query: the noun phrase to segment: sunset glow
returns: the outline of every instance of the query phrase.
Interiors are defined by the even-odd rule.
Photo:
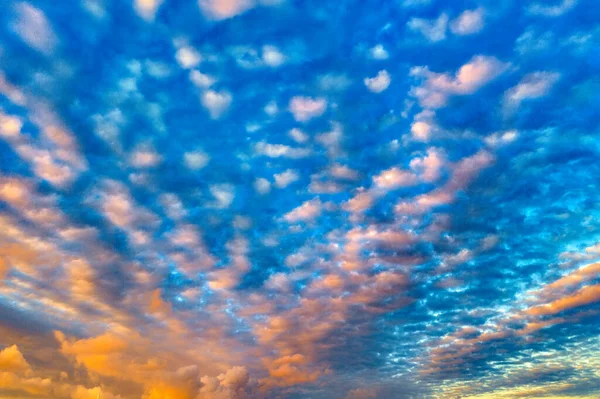
[[[6,0],[0,6],[0,399],[598,399],[600,392],[600,8],[594,0]]]

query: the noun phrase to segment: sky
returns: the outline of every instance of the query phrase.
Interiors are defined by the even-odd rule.
[[[594,0],[8,0],[0,2],[0,399],[514,399],[518,398],[589,399],[600,397],[600,80],[600,9]]]

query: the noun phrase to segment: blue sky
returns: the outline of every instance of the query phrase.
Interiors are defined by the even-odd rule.
[[[75,0],[67,2],[10,0],[0,3],[0,397],[7,398],[126,399],[363,398],[593,398],[599,396],[600,190],[600,131],[600,10],[593,0],[485,1],[403,0],[300,1],[296,0]]]

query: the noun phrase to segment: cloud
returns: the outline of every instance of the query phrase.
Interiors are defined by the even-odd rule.
[[[134,0],[134,8],[137,14],[142,18],[147,21],[151,21],[154,19],[155,15],[163,0]]]
[[[275,6],[281,3],[282,0],[198,0],[198,4],[203,13],[210,19],[221,20],[231,18],[241,14],[258,5],[267,6]]]
[[[272,158],[279,158],[279,157],[296,159],[308,157],[311,153],[310,149],[304,148],[299,148],[291,147],[286,145],[278,144],[271,144],[264,142],[260,142],[255,145],[255,150],[256,154],[266,156]]]
[[[411,69],[411,75],[417,77],[425,79],[421,86],[413,88],[413,95],[418,98],[421,105],[430,108],[439,108],[445,106],[448,97],[452,95],[465,95],[472,94],[507,70],[509,65],[500,61],[494,57],[478,55],[473,57],[470,61],[459,68],[455,75],[445,74],[430,72],[427,68],[419,67]]]
[[[544,305],[531,308],[527,310],[527,314],[538,316],[552,315],[563,311],[589,304],[595,303],[600,301],[600,285],[591,285],[582,288],[573,294],[556,300]]]
[[[324,114],[327,108],[327,101],[323,98],[316,98],[295,96],[290,101],[289,108],[296,120],[300,122],[305,122],[309,120],[320,116]]]
[[[230,206],[233,201],[235,197],[235,187],[230,184],[217,184],[210,186],[210,191],[216,200],[215,206],[218,208],[226,208]]]
[[[184,153],[184,162],[185,166],[191,170],[199,170],[205,167],[209,163],[210,159],[209,155],[204,152],[205,151],[199,150],[195,150],[197,151],[192,151]]]
[[[577,5],[577,0],[563,0],[557,5],[550,5],[543,3],[535,3],[528,5],[527,9],[528,13],[533,15],[537,15],[549,17],[556,17],[560,16],[569,11]]]
[[[346,399],[363,399],[376,398],[377,396],[377,390],[373,388],[358,388],[350,391],[348,393],[345,398]]]
[[[15,116],[7,115],[0,113],[0,135],[6,139],[11,140],[16,138],[20,135],[22,126],[22,122],[19,118]]]
[[[276,116],[279,111],[279,109],[277,103],[274,101],[272,101],[265,105],[264,110],[265,113],[270,116]]]
[[[284,215],[284,218],[287,222],[292,223],[303,221],[309,221],[314,219],[320,215],[322,211],[322,202],[318,199],[314,199],[304,202],[303,204]]]
[[[408,21],[407,25],[410,30],[416,31],[420,33],[427,39],[431,42],[438,42],[443,40],[446,38],[446,34],[447,26],[449,18],[446,14],[441,14],[437,19],[431,20],[420,18],[412,18]]]
[[[254,183],[254,188],[259,194],[263,195],[269,193],[271,189],[271,184],[267,179],[263,178],[257,178]]]
[[[199,88],[204,89],[211,87],[216,81],[216,79],[210,75],[204,74],[197,70],[192,70],[190,73],[190,80],[193,84]]]
[[[387,89],[391,82],[391,78],[389,74],[386,70],[381,70],[375,77],[371,78],[365,78],[364,81],[365,86],[371,91],[375,93],[380,93]]]
[[[131,165],[137,168],[149,168],[157,166],[161,161],[161,157],[151,146],[147,145],[140,145],[135,149],[130,156],[130,161]]]
[[[289,131],[288,135],[295,141],[300,144],[306,143],[309,139],[308,135],[297,128],[294,128]]]
[[[350,212],[357,213],[362,212],[368,209],[370,209],[374,202],[373,196],[370,192],[361,191],[349,200],[344,204],[344,209]]]
[[[558,73],[552,72],[534,72],[527,75],[515,86],[506,91],[504,98],[504,105],[505,113],[511,114],[520,106],[523,101],[531,99],[535,99],[543,97],[549,92],[555,83],[559,80],[560,76]]]
[[[66,187],[73,183],[79,174],[89,168],[86,160],[80,152],[78,144],[72,133],[65,128],[62,122],[53,111],[43,106],[39,106],[35,110],[32,120],[40,130],[41,140],[35,141],[31,139],[31,135],[21,131],[22,127],[21,120],[15,116],[0,114],[1,129],[0,134],[20,157],[31,165],[35,174],[40,178],[45,180],[58,187]]]
[[[270,67],[276,68],[280,66],[285,63],[286,59],[285,55],[279,51],[277,47],[270,45],[265,45],[262,49],[262,58],[264,63]]]
[[[203,106],[208,110],[210,115],[212,119],[219,119],[225,112],[229,107],[232,101],[232,97],[230,93],[226,91],[222,91],[218,92],[213,90],[206,90],[202,95],[201,101]]]
[[[349,17],[365,12],[364,2],[322,2],[315,8],[268,0],[229,1],[205,0],[187,7],[172,1],[130,1],[122,7],[103,6],[98,0],[83,0],[80,7],[62,7],[59,3],[9,0],[1,51],[0,176],[0,396],[69,399],[232,399],[346,397],[443,397],[594,396],[598,383],[596,353],[600,243],[597,179],[596,111],[599,84],[593,72],[598,60],[591,50],[599,33],[583,4],[549,0],[462,5],[436,0],[405,0],[370,10],[355,31],[346,29]]]
[[[432,134],[435,130],[436,126],[429,121],[423,120],[419,120],[411,123],[411,133],[414,139],[420,141],[427,142],[431,138]]]
[[[306,383],[315,381],[319,377],[320,373],[317,371],[311,372],[302,368],[307,363],[307,359],[302,354],[295,354],[293,355],[286,356],[273,360],[268,366],[271,379],[275,385],[284,386],[288,386]]]
[[[289,169],[281,173],[274,175],[275,182],[275,186],[279,188],[284,188],[298,180],[299,180],[300,176],[297,171]]]
[[[333,177],[344,180],[354,180],[358,179],[359,175],[357,171],[345,165],[335,164],[330,167],[329,172]]]
[[[193,48],[188,46],[183,46],[177,50],[175,57],[178,63],[182,68],[187,69],[193,68],[197,66],[201,62],[202,58],[200,54]],[[200,72],[194,71],[198,73]]]
[[[402,201],[396,205],[395,211],[399,214],[408,214],[417,215],[425,213],[439,206],[449,204],[454,201],[456,193],[468,186],[481,170],[488,167],[493,163],[495,159],[493,155],[486,151],[481,151],[469,157],[463,158],[454,165],[450,179],[441,187],[432,191],[419,195],[412,202]]]
[[[410,186],[416,184],[416,176],[410,171],[406,171],[395,167],[384,171],[383,170],[380,174],[373,177],[373,183],[379,188],[387,190],[392,190],[397,188]]]
[[[369,50],[369,57],[375,60],[385,60],[389,58],[389,54],[382,44],[377,44]]]
[[[518,139],[519,135],[516,130],[510,130],[508,131],[500,132],[496,132],[491,134],[487,136],[484,140],[487,145],[491,147],[497,147],[511,143]]]
[[[484,10],[481,8],[473,10],[466,10],[450,23],[450,27],[452,32],[457,35],[469,35],[477,33],[483,29],[484,25]]]
[[[426,157],[414,158],[410,163],[410,167],[426,182],[434,182],[439,179],[441,171],[445,163],[445,157],[437,148],[428,148]]]
[[[14,8],[15,18],[12,24],[12,28],[26,44],[38,51],[47,55],[53,52],[58,44],[58,40],[48,20],[43,12],[39,9],[34,7],[30,4],[25,2],[20,2],[15,4]]]
[[[199,8],[208,16],[216,20],[227,19],[242,13],[255,6],[255,2],[252,0],[198,0]]]
[[[0,350],[0,371],[6,371],[22,373],[27,371],[31,368],[29,364],[25,359],[21,353],[16,345],[13,345]]]

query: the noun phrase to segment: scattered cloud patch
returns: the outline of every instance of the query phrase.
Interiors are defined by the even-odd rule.
[[[467,10],[460,14],[456,19],[451,22],[450,27],[452,32],[457,35],[469,35],[477,33],[483,29],[484,25],[484,10],[481,8],[473,10]]]
[[[410,30],[418,32],[430,42],[440,42],[446,38],[447,27],[449,19],[448,15],[444,13],[440,15],[437,19],[430,20],[421,18],[413,18],[408,21],[407,26]]]
[[[212,119],[218,119],[226,112],[230,105],[232,101],[232,97],[230,93],[226,91],[222,91],[206,90],[202,95],[201,100],[202,104],[208,111]]]
[[[184,153],[184,163],[186,167],[192,170],[198,170],[203,168],[209,163],[210,159],[209,155],[204,152],[205,151],[199,150],[195,150],[197,151],[192,151]]]
[[[289,108],[296,121],[302,122],[306,122],[312,119],[320,116],[324,114],[327,108],[327,101],[323,98],[316,98],[296,96],[290,100]]]
[[[387,89],[391,82],[391,78],[389,74],[386,70],[381,70],[375,77],[369,78],[365,78],[364,81],[365,86],[371,91],[375,93],[380,93]]]

